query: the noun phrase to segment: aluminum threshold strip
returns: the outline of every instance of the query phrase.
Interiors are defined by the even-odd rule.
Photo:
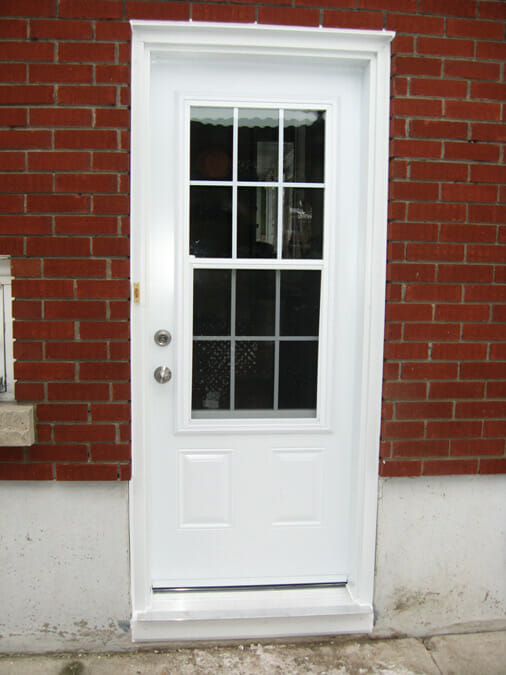
[[[152,587],[154,593],[187,593],[206,592],[243,591],[266,590],[291,590],[308,589],[331,588],[338,588],[347,586],[347,582],[323,582],[319,583],[305,583],[283,584],[248,585],[226,586],[209,586],[187,587]]]

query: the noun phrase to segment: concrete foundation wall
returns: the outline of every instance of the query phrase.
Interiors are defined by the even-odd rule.
[[[506,475],[492,476],[455,476],[380,479],[375,590],[376,634],[382,636],[400,634],[419,636],[441,633],[506,628]]]
[[[128,486],[121,483],[29,483],[1,482],[0,490],[0,652],[89,651],[111,651],[132,649],[128,625],[130,613],[128,548]],[[506,627],[506,587],[504,571],[506,559],[506,476],[381,479],[380,486],[375,606],[377,617],[375,635],[406,634],[416,636],[447,632]]]
[[[121,649],[130,647],[129,622],[130,615],[128,527],[128,485],[124,483],[110,483],[0,482],[0,652],[26,652]]]

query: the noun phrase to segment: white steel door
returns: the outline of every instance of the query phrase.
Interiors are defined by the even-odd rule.
[[[153,589],[347,582],[352,499],[356,385],[360,372],[360,297],[358,238],[362,81],[360,70],[329,68],[324,59],[309,66],[302,60],[219,56],[194,62],[175,53],[159,57],[151,66],[149,173],[144,183],[149,206],[144,239],[147,287],[140,290],[146,307],[149,367],[144,375],[147,418],[144,434],[149,485],[148,554]],[[160,366],[169,368],[173,377],[165,383],[155,380],[154,371]],[[172,339],[161,346],[152,338],[160,328],[170,332]]]

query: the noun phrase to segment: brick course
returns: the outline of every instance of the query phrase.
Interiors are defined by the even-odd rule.
[[[506,4],[493,0],[288,0],[191,2],[163,0],[2,0],[0,26],[0,252],[13,256],[16,399],[37,404],[38,443],[28,449],[0,448],[0,480],[128,480],[130,475],[128,274],[130,18],[274,23],[296,25],[397,30],[392,46],[392,104],[387,305],[380,474],[386,476],[506,472],[506,389],[505,210],[506,73],[504,59]]]

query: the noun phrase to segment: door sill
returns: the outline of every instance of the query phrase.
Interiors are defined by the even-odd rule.
[[[134,612],[132,619],[132,638],[134,642],[176,640],[209,640],[299,636],[352,633],[370,633],[373,625],[373,610],[371,604],[363,604],[353,599],[348,586],[329,588],[313,588],[225,591],[209,591],[186,593],[151,593],[149,609]]]

